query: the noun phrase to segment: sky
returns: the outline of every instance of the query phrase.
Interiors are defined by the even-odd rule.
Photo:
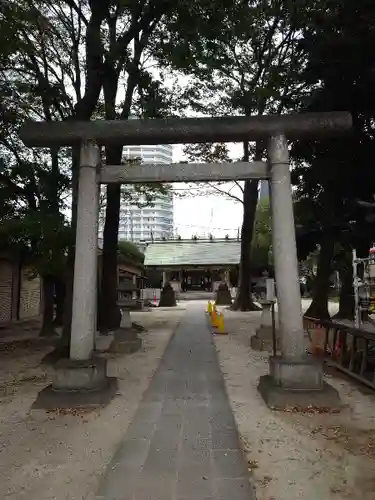
[[[216,238],[224,237],[228,234],[231,237],[235,238],[242,225],[242,204],[224,196],[209,193],[213,191],[209,189],[193,190],[192,196],[188,185],[184,184],[175,184],[174,186],[178,194],[174,199],[174,223],[177,234],[183,238],[191,238],[192,235],[207,236],[211,233]],[[178,162],[186,159],[183,154],[182,145],[176,145],[173,149],[173,161]],[[234,144],[230,146],[230,152],[233,159],[241,157],[242,146]],[[227,183],[220,186],[221,189],[231,189],[232,193],[241,198],[241,190],[237,187],[233,187],[233,183]]]

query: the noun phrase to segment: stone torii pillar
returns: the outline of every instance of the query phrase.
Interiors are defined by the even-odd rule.
[[[115,395],[117,384],[116,379],[107,377],[106,370],[106,360],[102,358],[93,358],[95,343],[97,312],[98,219],[99,213],[99,185],[98,178],[100,163],[100,152],[98,146],[93,142],[89,141],[81,144],[78,196],[73,295],[70,352],[70,358],[60,360],[55,367],[55,377],[51,386],[42,391],[34,404],[35,408],[98,406],[105,404]]]
[[[271,137],[269,141],[268,150],[271,184],[272,234],[278,304],[279,331],[281,346],[281,356],[270,356],[270,374],[265,376],[261,377],[258,388],[268,406],[275,409],[283,409],[287,406],[305,407],[312,406],[326,407],[339,406],[339,399],[337,391],[323,381],[323,364],[307,354],[305,350],[296,244],[288,146],[286,137],[280,134]]]
[[[98,145],[88,142],[81,145],[77,214],[77,223],[75,253],[71,334],[70,355],[71,360],[83,361],[91,358],[95,346],[97,295],[97,263],[99,200],[99,187],[97,177],[100,164],[100,157]]]
[[[298,266],[294,219],[288,146],[285,136],[281,135],[270,138],[268,151],[271,173],[272,207],[272,220],[273,256],[274,260],[278,301],[278,313],[281,336],[281,347],[283,356],[294,359],[303,357],[305,352],[304,341]]]

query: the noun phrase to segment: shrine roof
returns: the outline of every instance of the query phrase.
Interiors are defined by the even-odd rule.
[[[148,244],[145,253],[145,258],[144,263],[145,267],[203,266],[226,265],[238,265],[240,262],[240,250],[241,242],[235,239],[191,240],[181,240],[159,241]]]

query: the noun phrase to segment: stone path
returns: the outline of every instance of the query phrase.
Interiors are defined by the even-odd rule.
[[[168,347],[149,387],[100,486],[96,500],[253,500],[253,496],[244,455],[240,447],[236,426],[226,393],[223,379],[218,362],[217,355],[201,304],[189,304],[187,311]]]

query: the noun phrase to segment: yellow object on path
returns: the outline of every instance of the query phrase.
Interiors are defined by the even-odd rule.
[[[218,333],[223,334],[225,334],[224,318],[224,314],[223,313],[219,313],[217,321],[217,325]]]
[[[214,304],[213,309],[211,315],[211,322],[212,328],[216,330],[216,333],[221,334],[226,334],[224,320],[224,315],[222,312],[218,312],[215,305]]]
[[[211,316],[211,323],[212,327],[217,327],[218,314],[217,311],[215,304],[212,309]]]
[[[213,307],[211,301],[208,301],[207,309],[207,313],[209,314],[213,313],[212,312]]]

